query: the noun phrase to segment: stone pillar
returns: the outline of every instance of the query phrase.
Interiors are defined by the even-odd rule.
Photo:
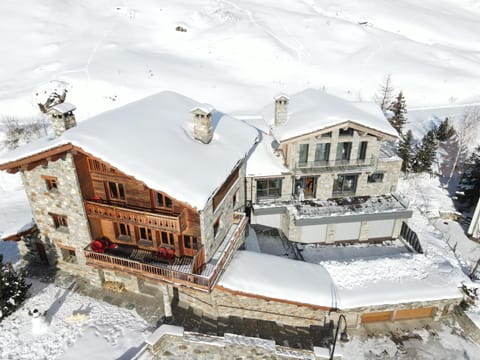
[[[396,239],[397,238],[400,236],[401,228],[402,228],[402,224],[404,220],[405,219],[396,219],[394,225],[393,233],[392,234],[392,238]]]
[[[289,98],[285,95],[281,95],[275,98],[275,107],[274,122],[275,126],[279,126],[285,124],[288,120],[288,108]]]
[[[359,237],[359,241],[367,241],[368,239],[368,221],[362,221],[361,224]]]
[[[210,143],[213,137],[212,118],[212,114],[213,108],[204,106],[206,107],[198,107],[192,110],[193,116],[193,120],[194,130],[193,132],[194,138],[200,141],[205,144]]]
[[[327,224],[326,237],[326,242],[331,244],[335,242],[335,224]]]
[[[163,297],[164,309],[165,318],[170,319],[172,316],[172,310],[171,303],[168,286],[166,285],[162,285],[160,286],[162,293]]]

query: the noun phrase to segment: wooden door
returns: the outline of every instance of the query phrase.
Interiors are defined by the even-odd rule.
[[[384,321],[389,321],[392,319],[393,311],[385,311],[381,312],[374,312],[366,313],[362,314],[361,318],[361,322],[364,323],[368,323]]]
[[[396,311],[395,320],[402,320],[413,319],[426,318],[433,317],[433,315],[435,307],[422,307],[424,308],[406,309]]]
[[[41,262],[46,263],[44,264],[49,265],[48,257],[47,256],[44,245],[40,242],[36,242],[36,248],[40,258]]]

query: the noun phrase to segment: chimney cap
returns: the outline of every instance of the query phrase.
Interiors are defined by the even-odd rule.
[[[200,104],[191,110],[192,113],[198,113],[209,114],[213,112],[215,110],[214,107],[208,104]]]
[[[58,113],[65,114],[75,110],[76,108],[73,104],[64,102],[56,105],[50,108],[48,111],[54,111]]]
[[[287,100],[288,102],[289,98],[286,94],[280,94],[276,96],[273,98],[277,101],[282,100]]]

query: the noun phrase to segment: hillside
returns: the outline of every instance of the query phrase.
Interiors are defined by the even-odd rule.
[[[478,35],[478,19],[480,15],[480,3],[472,0],[415,1],[405,0],[393,2],[374,0],[360,2],[348,0],[295,0],[235,1],[223,0],[141,1],[82,1],[42,2],[26,0],[20,5],[12,0],[0,2],[2,46],[5,50],[0,60],[0,116],[35,116],[37,109],[33,100],[35,89],[53,80],[67,82],[70,89],[68,100],[78,105],[77,117],[81,119],[162,90],[173,90],[202,101],[209,102],[225,111],[257,109],[279,92],[294,93],[307,87],[324,88],[330,93],[355,100],[370,100],[384,76],[391,73],[395,86],[404,90],[409,106],[432,106],[480,102],[480,39]],[[186,32],[176,31],[177,26],[184,28]]]

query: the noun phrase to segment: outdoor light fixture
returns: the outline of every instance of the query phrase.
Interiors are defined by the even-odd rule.
[[[330,353],[330,360],[333,360],[336,343],[340,326],[341,321],[343,318],[344,326],[344,330],[341,332],[340,337],[340,341],[344,342],[348,342],[349,338],[347,332],[347,324],[346,317],[342,314],[340,314],[337,323],[337,325],[333,341],[333,344]]]

